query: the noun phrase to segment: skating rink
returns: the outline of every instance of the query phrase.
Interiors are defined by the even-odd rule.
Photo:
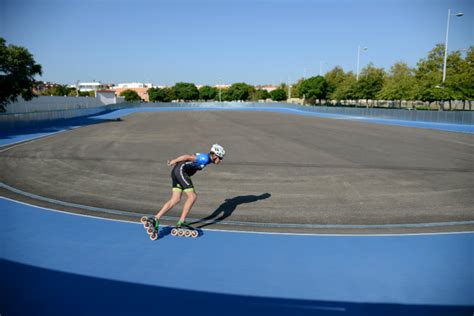
[[[474,222],[474,135],[429,127],[335,116],[327,116],[281,108],[198,109],[182,107],[124,110],[63,125],[8,132],[0,151],[2,270],[1,314],[62,314],[71,308],[81,314],[129,314],[154,311],[172,312],[188,305],[192,313],[240,315],[246,313],[313,315],[353,314],[394,315],[443,315],[472,314],[474,286],[473,268]],[[170,196],[171,182],[166,161],[180,155],[207,151],[213,142],[225,146],[228,155],[219,166],[211,165],[192,178],[199,197],[188,219],[202,232],[197,239],[171,237],[169,227],[178,219],[182,204],[168,214],[158,240],[151,242],[138,220],[142,214],[154,214]]]

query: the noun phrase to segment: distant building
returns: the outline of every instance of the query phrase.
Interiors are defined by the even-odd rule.
[[[258,85],[254,87],[256,88],[254,89],[261,90],[267,90],[265,91],[269,92],[273,91],[279,88],[278,86],[270,85]]]
[[[149,97],[147,92],[149,88],[154,88],[153,84],[149,83],[131,82],[133,83],[121,83],[111,88],[115,91],[116,96],[120,96],[120,95],[123,91],[130,90],[137,92],[137,93],[141,99],[147,102],[149,102]]]
[[[213,87],[219,89],[227,89],[231,87],[231,85],[227,84],[222,84],[218,85],[214,85]]]
[[[80,82],[75,86],[77,87],[79,91],[84,92],[95,91],[105,89],[109,88],[107,87],[109,86],[100,82],[84,82],[80,83]]]
[[[61,85],[56,83],[50,82],[49,82],[40,81],[36,82],[32,89],[33,93],[37,94],[41,94],[43,92],[56,86],[60,86]]]

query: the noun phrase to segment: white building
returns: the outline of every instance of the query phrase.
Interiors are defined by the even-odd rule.
[[[106,87],[108,86],[100,82],[92,82],[86,83],[88,82],[82,82],[84,83],[79,83],[75,86],[77,87],[79,91],[86,92],[91,91],[95,91],[108,88]]]
[[[130,83],[120,83],[117,85],[113,87],[116,88],[122,88],[126,89],[131,88],[152,88],[154,87],[152,83],[147,83],[134,82]]]

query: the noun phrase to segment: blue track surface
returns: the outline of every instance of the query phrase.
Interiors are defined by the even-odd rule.
[[[474,233],[403,236],[328,236],[271,234],[206,231],[196,239],[172,237],[167,228],[163,228],[160,238],[157,242],[150,241],[141,224],[113,221],[55,212],[1,198],[0,203],[0,235],[3,245],[1,250],[2,266],[2,311],[17,312],[26,308],[22,303],[38,295],[45,300],[34,309],[45,311],[49,314],[62,311],[47,291],[55,291],[54,280],[47,280],[47,276],[55,277],[89,305],[92,313],[97,308],[92,301],[96,295],[99,300],[111,288],[120,284],[157,294],[158,298],[166,294],[168,290],[187,296],[201,295],[206,301],[215,295],[224,295],[226,304],[245,298],[264,308],[285,305],[297,314],[317,310],[326,312],[374,312],[382,308],[388,313],[433,311],[460,312],[474,305],[473,260]],[[81,282],[91,283],[104,282],[93,288],[76,289],[72,280],[85,276]],[[180,297],[173,297],[168,301],[159,301],[159,306],[173,310],[180,301]],[[219,310],[224,307],[218,300],[205,308]],[[139,308],[136,303],[117,301],[115,306],[130,305]],[[33,283],[26,277],[30,273],[39,283]],[[252,310],[252,305],[240,308]],[[133,293],[125,293],[137,299]]]
[[[172,238],[169,227],[162,228],[160,239],[155,242],[149,240],[141,224],[108,220],[55,212],[0,197],[0,273],[0,315],[129,314],[182,313],[225,315],[260,314],[303,315],[447,315],[473,315],[474,308],[474,233],[388,236],[343,236],[299,235],[224,232],[204,230],[198,239]],[[14,143],[106,119],[110,119],[141,111],[183,110],[183,108],[140,108],[118,111],[97,117],[65,122],[61,126],[12,131],[2,136],[0,146]],[[406,122],[400,125],[443,129],[440,123],[434,127],[422,123]],[[363,119],[369,122],[389,124],[386,120]],[[299,114],[330,117],[322,114],[304,112]],[[294,109],[278,110],[287,113],[296,113]],[[467,126],[469,134],[473,132],[473,126]],[[333,119],[343,117],[330,115]]]

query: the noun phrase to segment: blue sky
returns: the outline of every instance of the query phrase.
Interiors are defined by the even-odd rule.
[[[6,39],[7,43],[26,47],[43,67],[43,75],[37,79],[62,83],[92,80],[115,83],[137,81],[169,86],[181,81],[202,84],[245,82],[252,84],[276,84],[287,81],[294,82],[304,76],[318,75],[322,64],[323,73],[338,65],[347,70],[356,71],[358,44],[369,48],[361,56],[361,68],[370,62],[387,70],[397,61],[403,61],[414,67],[438,43],[444,43],[448,8],[455,12],[464,12],[464,17],[451,17],[449,40],[449,51],[465,49],[474,44],[473,26],[474,1],[468,0],[351,0],[194,0],[119,0],[0,0],[0,36]]]

